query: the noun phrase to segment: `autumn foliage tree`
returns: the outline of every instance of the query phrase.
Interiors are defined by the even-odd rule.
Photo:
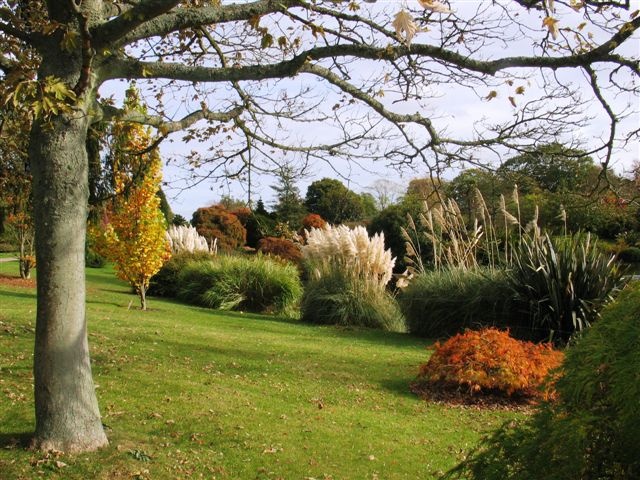
[[[34,233],[32,190],[32,181],[28,166],[28,157],[27,153],[30,122],[27,116],[6,108],[0,109],[0,233],[5,227],[9,230],[17,244],[19,265],[19,271],[21,278],[30,278],[30,269],[35,267],[34,244]]]
[[[105,211],[102,225],[93,229],[96,250],[107,259],[114,262],[118,277],[130,283],[140,298],[142,311],[147,309],[146,294],[150,279],[170,257],[170,247],[166,235],[166,222],[160,207],[160,198],[157,194],[160,188],[161,176],[161,159],[156,149],[149,150],[151,139],[149,129],[141,125],[120,122],[115,124],[113,128],[112,160],[115,197]],[[129,88],[124,106],[131,110],[145,111],[140,104],[135,88]]]

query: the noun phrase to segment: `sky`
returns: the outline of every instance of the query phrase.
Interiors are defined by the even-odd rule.
[[[473,132],[474,122],[482,118],[497,122],[510,119],[517,111],[507,100],[509,88],[504,86],[470,89],[457,88],[453,85],[437,85],[424,85],[429,108],[426,113],[437,121],[440,128],[444,128],[450,136],[470,136]],[[338,178],[355,191],[364,192],[378,179],[391,180],[405,186],[413,178],[426,176],[429,170],[423,165],[417,164],[401,169],[378,163],[364,162],[360,165],[331,158],[331,164],[316,160],[312,162],[298,185],[303,197],[310,182],[325,177]],[[165,190],[173,210],[188,219],[197,208],[213,204],[226,194],[240,199],[247,199],[246,182],[231,180],[204,181],[188,189],[184,189],[184,170],[169,162],[164,171]],[[586,146],[594,145],[603,134],[607,119],[597,105],[592,104],[587,111],[596,116],[587,128],[566,132],[566,140],[579,140]],[[313,87],[314,94],[324,98],[324,104],[331,104],[336,95],[307,76],[299,76],[276,85],[272,83],[266,87],[294,92],[309,86]],[[206,142],[186,144],[180,140],[184,134],[173,134],[169,140],[162,143],[160,149],[163,160],[177,160],[186,152],[193,150],[206,151],[211,145]],[[262,198],[269,207],[273,199],[274,176],[254,174],[252,180],[252,200]],[[335,133],[328,124],[317,123],[312,128],[306,127],[288,133],[303,143],[313,140],[321,142]],[[640,157],[640,148],[636,140],[615,154],[613,168],[619,172],[627,171],[632,163]],[[584,76],[575,71],[557,72],[563,85],[579,89],[587,89]],[[490,49],[485,55],[498,56],[521,54],[531,46],[515,41],[506,47]],[[414,0],[405,2],[380,1],[374,5],[363,4],[363,8],[370,8],[374,13],[382,11],[395,12],[403,5],[417,6]],[[425,108],[409,102],[397,102],[392,94],[380,100],[388,107],[400,113],[413,113],[416,108]],[[517,78],[526,89],[525,97],[534,98],[542,79],[533,72],[527,72],[528,78]],[[480,3],[475,1],[452,0],[450,4],[457,16],[472,15]],[[617,107],[629,102],[636,112],[628,121],[632,128],[640,126],[638,113],[639,101],[637,97],[625,98],[619,97],[612,100]],[[118,102],[127,84],[123,82],[112,82],[103,88],[103,95],[113,95]],[[414,42],[431,43],[440,34],[436,24],[430,32],[418,34]],[[358,64],[357,74],[364,78],[375,72],[376,66],[369,64]],[[181,99],[175,98],[173,110],[177,117],[190,107]],[[559,16],[562,25],[574,25],[582,20],[573,14]],[[636,38],[627,47],[627,53],[638,56],[640,48],[640,40]],[[491,101],[480,101],[493,87],[499,95]],[[539,20],[534,18],[529,25],[544,35]],[[631,9],[640,8],[640,0],[632,0]],[[444,177],[454,177],[457,170],[449,170]]]

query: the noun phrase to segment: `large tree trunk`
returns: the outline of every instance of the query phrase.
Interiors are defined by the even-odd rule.
[[[82,11],[76,12],[77,2],[47,2],[49,17],[76,32],[83,41],[70,48],[64,44],[59,33],[40,45],[41,62],[38,72],[39,81],[51,78],[77,90],[78,100],[68,104],[72,111],[53,115],[48,119],[35,119],[31,132],[29,150],[33,181],[36,262],[38,266],[36,334],[34,356],[34,382],[36,425],[33,446],[38,449],[77,452],[94,450],[108,443],[102,424],[91,373],[85,312],[85,245],[88,193],[88,161],[86,146],[88,127],[91,120],[90,109],[98,82],[85,59],[91,48],[82,49],[89,38],[81,35],[80,18],[91,19],[102,6],[101,0],[84,0],[79,7]]]
[[[84,261],[88,190],[88,164],[85,143],[89,117],[81,111],[69,116],[57,117],[44,125],[36,123],[31,134],[30,155],[32,165],[36,238],[36,256],[38,268],[37,295],[38,299],[34,366],[36,426],[34,447],[44,450],[59,450],[69,452],[94,450],[108,443],[103,429],[91,373],[85,313],[85,284]]]

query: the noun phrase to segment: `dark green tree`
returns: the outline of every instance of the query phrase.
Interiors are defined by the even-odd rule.
[[[171,224],[175,226],[187,226],[191,224],[186,220],[186,218],[179,214],[174,214]]]
[[[167,225],[173,224],[174,214],[169,203],[165,193],[162,188],[159,188],[157,195],[160,200],[160,209],[164,216]]]
[[[497,175],[509,183],[518,185],[521,192],[525,194],[537,189],[549,192],[574,192],[591,187],[599,172],[599,168],[594,164],[593,159],[581,150],[565,147],[557,142],[536,148],[507,160],[497,170]]]
[[[284,164],[276,170],[277,183],[271,187],[276,194],[276,200],[274,204],[274,213],[277,221],[288,223],[293,229],[299,229],[302,219],[307,212],[298,187],[296,183],[302,175],[300,171],[290,164]]]
[[[494,172],[486,169],[472,168],[463,171],[446,185],[444,191],[446,196],[456,201],[461,211],[467,219],[472,219],[476,216],[476,212],[478,205],[478,200],[476,192],[480,191],[489,210],[493,215],[497,211],[499,203],[500,194],[506,194],[513,189],[513,184],[506,186],[500,177]]]
[[[339,180],[327,178],[321,180],[315,181],[308,187],[305,200],[305,205],[308,211],[319,215],[329,223],[336,224],[352,221],[356,221],[362,219],[365,211],[362,200],[358,194],[350,190]]]

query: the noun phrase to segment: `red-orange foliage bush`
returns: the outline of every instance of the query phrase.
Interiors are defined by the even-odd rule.
[[[236,216],[239,220],[242,225],[246,228],[247,223],[249,219],[252,215],[252,213],[250,209],[246,207],[240,207],[234,209],[230,211],[230,213]]]
[[[302,221],[302,225],[303,229],[310,230],[313,228],[323,228],[328,224],[319,214],[310,213],[305,216]]]
[[[302,254],[299,246],[295,243],[285,238],[269,237],[265,237],[260,239],[257,245],[257,249],[263,253],[274,255],[297,264],[300,264],[302,258]]]
[[[501,393],[510,396],[515,395],[529,397],[539,397],[542,393],[540,389],[548,373],[560,365],[564,356],[562,352],[555,350],[550,346],[517,340],[509,336],[508,332],[492,328],[487,328],[477,331],[466,331],[451,338],[442,344],[438,342],[434,345],[434,352],[428,362],[420,367],[419,380],[442,386],[455,388],[464,387],[468,388],[470,393]]]
[[[205,237],[210,246],[216,238],[218,241],[218,248],[224,251],[231,251],[243,246],[246,242],[246,230],[242,225],[237,216],[228,211],[222,205],[216,205],[209,207],[199,208],[193,215],[192,223],[200,235]]]

